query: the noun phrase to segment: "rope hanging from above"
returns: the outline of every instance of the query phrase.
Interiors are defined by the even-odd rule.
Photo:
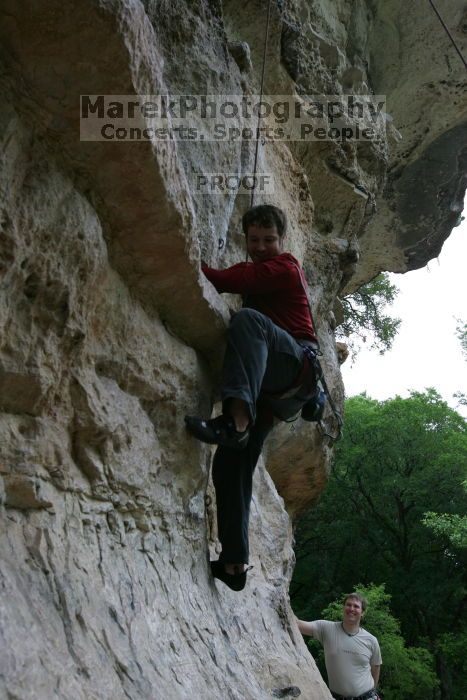
[[[265,73],[266,59],[268,40],[271,9],[271,4],[272,0],[268,0],[268,8],[264,42],[262,67],[260,89],[260,97],[258,113],[258,119],[256,133],[256,141],[254,163],[253,174],[254,180],[251,195],[250,207],[253,207],[254,203],[254,197],[256,185],[256,171],[258,158],[259,144],[259,133],[261,121],[260,108],[263,95],[264,79]]]
[[[437,16],[441,24],[452,43],[461,60],[463,63],[465,68],[467,68],[467,62],[462,53],[451,33],[434,3],[433,0],[429,0],[431,6],[433,10]]]

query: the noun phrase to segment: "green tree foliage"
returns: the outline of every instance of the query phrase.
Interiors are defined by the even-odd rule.
[[[463,355],[465,360],[467,361],[467,323],[457,319],[456,333],[457,337],[460,342]],[[467,406],[467,393],[459,391],[454,394],[454,398],[457,398],[459,406]]]
[[[457,337],[460,342],[463,355],[467,361],[467,323],[457,319],[456,333]]]
[[[378,350],[381,355],[390,349],[400,326],[401,320],[390,316],[385,311],[387,306],[393,302],[399,291],[395,285],[391,284],[387,273],[381,273],[367,283],[361,286],[356,292],[341,299],[343,309],[344,319],[337,330],[337,335],[345,338],[351,351],[355,354],[356,350],[363,343],[371,342],[369,348]]]
[[[467,495],[462,485],[467,475],[467,433],[465,420],[447,405],[434,390],[414,394],[408,399],[396,398],[381,403],[363,395],[347,400],[344,438],[337,448],[335,465],[326,490],[318,504],[301,519],[296,528],[297,565],[291,588],[293,603],[301,619],[316,619],[326,604],[355,587],[357,582],[385,584],[392,601],[392,609],[401,623],[401,631],[408,647],[422,647],[433,655],[440,685],[438,697],[448,700],[464,700],[467,696],[467,674],[462,673],[463,657],[453,661],[459,648],[451,641],[465,635],[467,628],[467,550],[454,547],[449,536],[440,530],[435,534],[425,523],[427,512],[442,513],[450,517],[462,517],[466,513]]]
[[[424,700],[431,695],[438,682],[433,669],[434,665],[432,655],[425,648],[407,647],[401,633],[399,623],[390,611],[390,595],[386,593],[384,585],[376,585],[364,586],[360,584],[354,588],[368,600],[368,609],[364,616],[363,626],[378,638],[384,657],[379,687],[387,700]],[[321,619],[342,620],[342,597],[329,605],[322,612]],[[321,672],[325,674],[324,657],[321,645],[313,641],[309,646],[319,665]]]
[[[447,536],[454,547],[467,548],[467,516],[447,514],[442,514],[427,512],[423,520],[424,524],[431,528],[437,535]]]

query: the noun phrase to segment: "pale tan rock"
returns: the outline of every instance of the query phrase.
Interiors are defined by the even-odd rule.
[[[18,372],[4,368],[0,368],[0,410],[15,413],[24,413],[36,415],[40,412],[40,405],[47,388],[42,385],[42,378],[39,372]]]
[[[6,474],[4,477],[5,505],[12,508],[24,509],[39,508],[50,508],[53,504],[44,493],[44,489],[40,481],[20,474]],[[46,485],[45,489],[46,493],[51,493],[52,489]]]
[[[348,359],[349,355],[349,349],[347,344],[343,342],[336,342],[336,346],[338,359],[340,365],[342,364]]]

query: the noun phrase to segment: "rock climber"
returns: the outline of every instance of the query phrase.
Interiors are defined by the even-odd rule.
[[[334,621],[318,620],[310,622],[297,620],[299,629],[302,634],[311,636],[319,641],[324,647],[325,663],[331,695],[337,700],[380,700],[376,688],[378,683],[382,661],[378,640],[360,625],[367,606],[366,599],[355,591],[344,598],[342,621]]]
[[[222,548],[219,560],[211,562],[212,575],[234,590],[239,591],[245,587],[249,558],[248,529],[253,475],[265,438],[273,427],[274,419],[287,420],[298,414],[304,404],[316,391],[316,378],[310,364],[304,376],[304,348],[318,349],[317,339],[307,295],[303,271],[295,257],[283,250],[287,224],[285,213],[273,205],[258,205],[248,210],[241,221],[251,262],[240,263],[220,271],[202,264],[202,271],[219,293],[228,292],[244,295],[243,308],[232,317],[227,334],[227,345],[223,365],[221,383],[222,414],[212,419],[186,416],[186,426],[190,433],[203,442],[218,445],[213,462],[213,481],[216,493],[218,533]]]

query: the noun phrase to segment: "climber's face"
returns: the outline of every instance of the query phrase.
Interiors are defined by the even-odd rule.
[[[275,226],[267,228],[255,225],[249,226],[246,238],[247,251],[253,262],[263,262],[283,253],[283,242]]]

